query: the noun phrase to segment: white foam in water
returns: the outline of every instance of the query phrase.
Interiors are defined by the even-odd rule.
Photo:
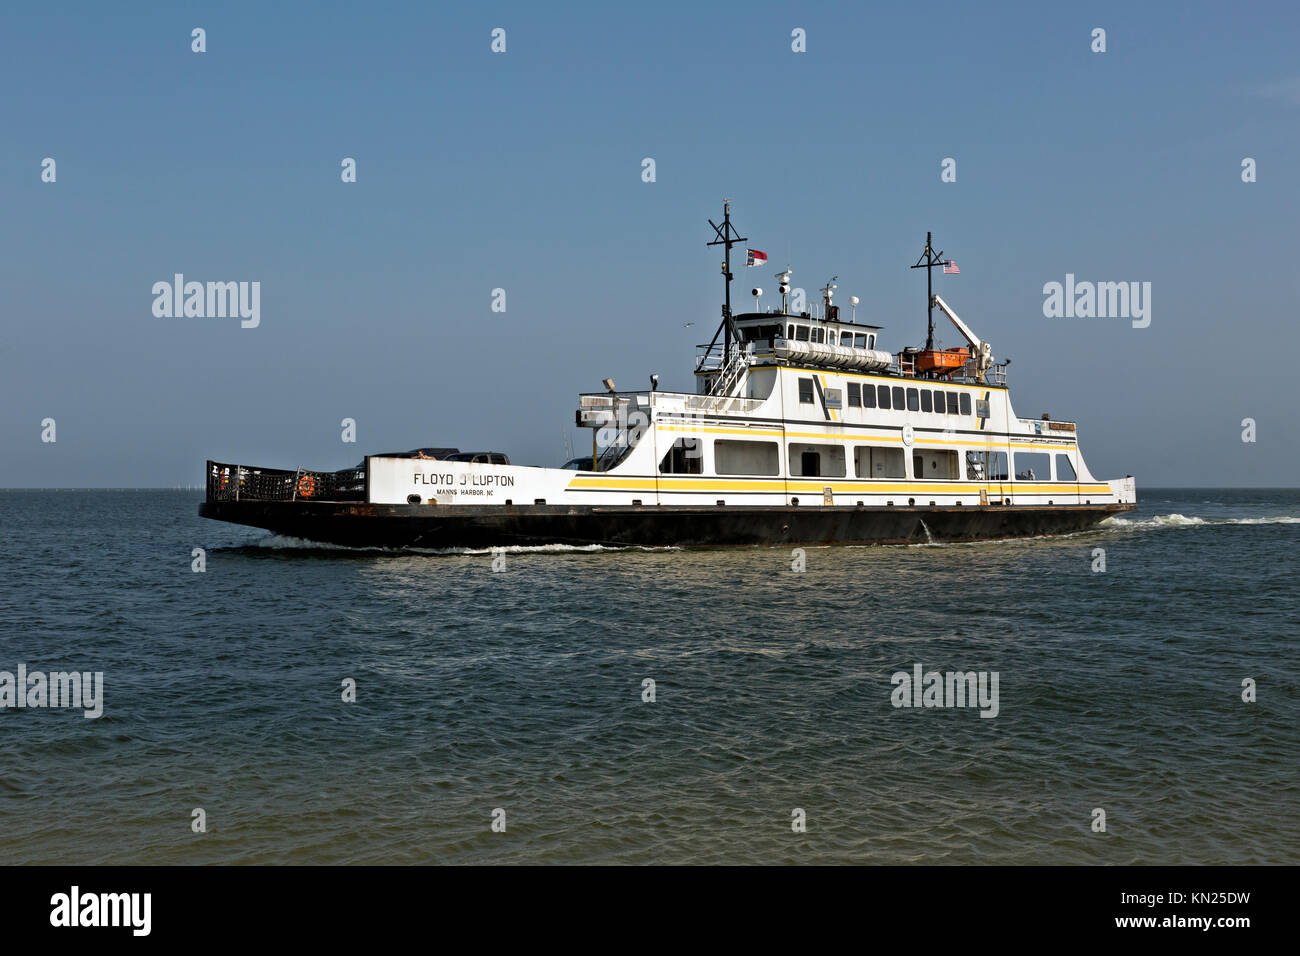
[[[1300,517],[1290,516],[1243,518],[1207,519],[1195,516],[1189,517],[1177,513],[1140,520],[1109,517],[1100,522],[1099,527],[1121,529],[1143,529],[1177,527],[1192,527],[1206,525],[1230,525],[1234,524],[1249,525],[1290,524],[1300,523]]]
[[[493,555],[497,549],[489,548],[476,549],[462,548],[450,548],[444,549],[415,547],[401,548],[389,548],[373,546],[357,547],[318,542],[291,536],[269,535],[242,546],[286,550],[326,550],[362,553],[465,555]],[[647,551],[680,550],[674,547],[607,546],[595,544],[585,545],[548,544],[531,546],[516,545],[499,548],[507,554],[546,553],[581,553],[634,550]]]

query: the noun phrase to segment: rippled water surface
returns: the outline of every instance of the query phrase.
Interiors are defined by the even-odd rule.
[[[536,862],[1300,863],[1300,683],[1298,679],[1300,491],[1141,491],[1141,510],[1096,532],[1061,538],[955,545],[807,549],[805,573],[792,572],[790,550],[511,550],[497,573],[490,554],[416,554],[319,548],[197,518],[197,493],[158,491],[0,492],[0,669],[103,671],[104,716],[54,709],[0,709],[0,863],[473,863]],[[998,672],[1000,710],[894,708],[891,674],[928,669]],[[209,832],[192,833],[191,811],[204,808]],[[1257,680],[1258,702],[1241,701],[1243,678]],[[191,572],[192,548],[206,548],[206,572]],[[806,811],[807,833],[791,832],[794,808]],[[1091,831],[1094,807],[1106,810],[1106,833]],[[357,702],[342,702],[342,681],[356,680]],[[491,832],[494,809],[505,810],[506,833]],[[1094,574],[1094,548],[1105,548],[1106,572]],[[655,702],[642,702],[644,679],[655,681]]]

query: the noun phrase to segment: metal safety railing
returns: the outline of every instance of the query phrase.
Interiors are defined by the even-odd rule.
[[[352,468],[334,472],[315,471],[298,468],[294,470],[258,468],[208,460],[206,468],[206,492],[208,501],[297,501],[316,500],[339,501],[365,501],[367,496],[365,469]]]

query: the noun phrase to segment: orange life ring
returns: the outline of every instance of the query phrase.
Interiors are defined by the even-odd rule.
[[[299,479],[297,485],[298,494],[303,497],[310,497],[315,493],[316,487],[316,482],[314,476],[310,475],[302,475]]]

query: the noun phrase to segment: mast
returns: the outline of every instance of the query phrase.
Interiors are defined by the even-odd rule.
[[[749,241],[744,237],[740,237],[730,222],[730,201],[728,197],[724,202],[724,221],[721,228],[710,219],[709,224],[714,228],[717,238],[706,245],[711,246],[724,245],[725,255],[722,270],[724,281],[724,303],[722,309],[722,324],[726,329],[726,336],[724,340],[724,364],[729,363],[733,338],[738,338],[731,310],[730,297],[730,285],[733,277],[730,270],[730,255],[732,244]]]
[[[934,254],[932,247],[932,234],[928,231],[923,254],[911,268],[927,268],[927,309],[928,331],[925,349],[931,351],[934,347],[933,295],[932,286],[932,268],[946,264],[942,251]]]

